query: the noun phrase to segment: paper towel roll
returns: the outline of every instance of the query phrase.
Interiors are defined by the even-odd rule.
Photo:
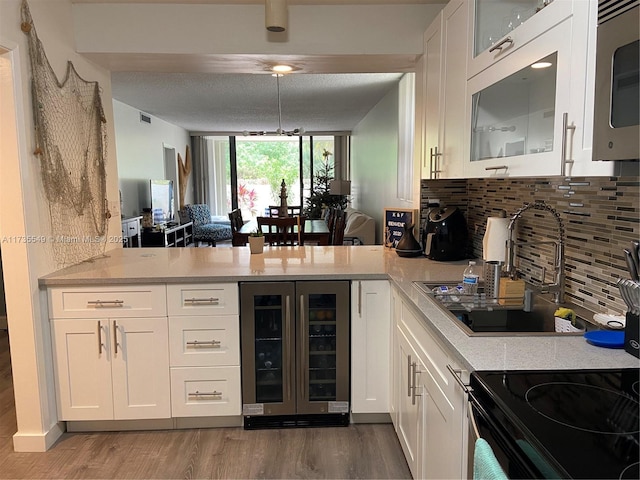
[[[505,262],[506,244],[508,237],[508,227],[510,220],[509,218],[495,217],[488,217],[486,230],[483,239],[483,261],[494,261]]]

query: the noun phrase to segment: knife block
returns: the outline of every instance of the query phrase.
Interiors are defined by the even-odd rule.
[[[640,324],[639,315],[628,312],[626,313],[625,336],[625,340],[624,345],[625,351],[640,359]]]

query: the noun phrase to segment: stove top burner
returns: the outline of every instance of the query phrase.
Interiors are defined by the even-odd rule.
[[[640,407],[640,403],[625,394],[600,387],[591,385],[567,382],[549,382],[535,385],[525,392],[525,398],[534,410],[545,417],[562,425],[587,432],[602,434],[633,434],[638,432],[638,414]]]
[[[628,479],[633,480],[637,480],[640,476],[640,461],[630,465],[625,468],[622,472],[620,476],[620,480],[624,480]]]

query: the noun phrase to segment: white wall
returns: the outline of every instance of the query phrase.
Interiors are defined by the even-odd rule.
[[[51,233],[47,202],[44,198],[37,158],[34,154],[34,123],[32,115],[29,56],[26,36],[20,29],[20,0],[1,0],[0,6],[0,120],[0,236],[15,240],[4,242],[2,248],[14,391],[18,432],[12,437],[16,451],[43,451],[50,447],[62,432],[56,418],[49,323],[47,318],[46,297],[38,287],[38,278],[60,268],[53,263],[51,245],[46,241],[27,243],[21,240],[27,236],[46,239]],[[32,17],[50,63],[58,78],[64,78],[68,60],[72,61],[80,76],[100,83],[107,126],[107,196],[113,216],[109,223],[109,235],[120,235],[117,177],[114,136],[110,78],[108,72],[89,63],[75,52],[70,0],[29,0]],[[120,244],[108,244],[106,248],[120,248]]]
[[[151,115],[146,114],[151,118],[151,125],[140,121],[140,111],[114,99],[113,102],[116,146],[119,180],[119,187],[121,191],[123,200],[123,215],[128,216],[139,215],[143,207],[149,207],[149,179],[165,179],[164,156],[164,147],[171,147],[175,149],[176,155],[179,153],[183,161],[186,160],[186,148],[190,143],[189,133],[184,129],[171,124]],[[192,203],[193,193],[193,175],[189,177],[190,184],[187,188],[186,203]],[[178,194],[176,185],[175,196]]]
[[[367,115],[354,129],[352,133],[351,153],[352,207],[357,209],[373,217],[376,222],[376,243],[382,244],[383,214],[384,208],[391,207],[411,208],[411,203],[397,198],[397,166],[399,134],[398,129],[399,87],[395,86]]]

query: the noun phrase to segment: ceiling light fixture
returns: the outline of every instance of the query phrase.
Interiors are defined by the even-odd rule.
[[[288,65],[282,64],[278,64],[273,66],[272,66],[271,70],[275,73],[281,73],[279,74],[290,73],[293,69],[293,67]]]
[[[250,131],[246,130],[242,132],[244,136],[257,136],[274,135],[284,135],[291,136],[298,135],[302,135],[306,132],[302,127],[287,131],[282,128],[282,111],[280,89],[279,78],[285,75],[282,73],[273,73],[272,76],[276,77],[277,93],[278,115],[278,127],[275,132],[259,131]]]
[[[286,135],[291,136],[296,135],[300,135],[304,134],[304,128],[297,128],[290,131],[286,131],[282,129],[282,111],[281,104],[280,89],[279,78],[284,75],[276,73],[272,75],[276,77],[277,89],[278,113],[278,128],[276,131],[277,135]]]
[[[268,31],[273,32],[283,32],[287,29],[288,17],[287,0],[265,0],[265,26]]]

